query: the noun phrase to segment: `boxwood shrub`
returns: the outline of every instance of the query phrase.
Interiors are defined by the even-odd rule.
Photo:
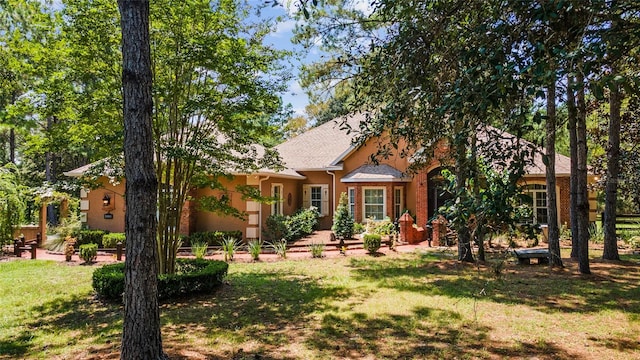
[[[160,300],[167,300],[198,293],[207,293],[212,291],[220,285],[227,273],[228,264],[222,261],[199,259],[182,259],[177,259],[176,266],[177,270],[175,274],[164,274],[158,276],[158,296]],[[92,285],[98,296],[106,300],[122,302],[124,291],[124,279],[125,263],[117,263],[104,266],[95,270],[93,274]]]
[[[86,263],[90,263],[94,262],[97,257],[98,246],[99,245],[91,243],[93,244],[86,244],[80,245],[79,250],[79,257]]]
[[[105,234],[102,238],[102,244],[104,248],[116,248],[117,243],[120,242],[125,246],[126,242],[126,238],[125,233],[107,233],[109,234]]]
[[[79,245],[94,243],[92,244],[97,244],[99,248],[102,248],[102,239],[106,232],[102,230],[80,230],[76,236],[77,240],[76,242],[76,246],[81,246]]]
[[[377,234],[365,234],[363,238],[363,246],[366,251],[370,254],[372,255],[376,254],[379,249],[381,246],[381,235]]]

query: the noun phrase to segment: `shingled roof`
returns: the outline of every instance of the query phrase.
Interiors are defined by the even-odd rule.
[[[348,134],[343,125],[343,122],[354,129],[358,129],[360,123],[366,121],[366,115],[359,113],[345,118],[339,118],[328,122],[311,129],[277,146],[276,149],[279,153],[286,167],[299,171],[342,169],[338,164],[347,153],[353,149],[352,142],[353,134]]]

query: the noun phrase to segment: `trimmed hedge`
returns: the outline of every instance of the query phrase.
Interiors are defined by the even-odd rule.
[[[76,246],[93,243],[93,244],[97,244],[99,248],[102,248],[102,239],[106,232],[102,230],[80,230],[76,236]]]
[[[221,284],[228,271],[228,264],[222,261],[199,259],[181,259],[176,260],[176,273],[158,275],[158,296],[160,300],[173,299],[191,294],[211,292]],[[124,279],[125,263],[117,263],[104,266],[95,270],[93,274],[92,285],[98,296],[106,300],[122,302],[124,291]]]
[[[370,254],[373,255],[377,253],[381,246],[381,235],[377,234],[365,234],[363,238],[363,246],[366,251]]]
[[[102,244],[104,248],[115,248],[118,242],[121,242],[125,247],[126,242],[126,238],[125,233],[107,233],[109,234],[105,234],[102,238]]]
[[[94,262],[97,257],[98,246],[99,245],[91,243],[93,244],[86,244],[80,245],[79,250],[79,257],[86,263],[90,263]]]

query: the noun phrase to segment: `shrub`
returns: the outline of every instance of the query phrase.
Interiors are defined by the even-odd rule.
[[[102,230],[80,230],[76,236],[77,240],[76,245],[91,244],[89,243],[97,244],[101,249],[102,245],[102,239],[106,232]]]
[[[224,262],[215,260],[195,259],[183,259],[181,258],[176,260],[176,273],[167,275],[158,275],[158,296],[160,300],[172,299],[191,294],[200,293],[206,293],[210,292],[219,286],[222,282],[227,273],[228,268],[228,264]],[[95,270],[93,274],[92,283],[94,289],[99,297],[108,300],[121,302],[124,291],[124,279],[125,263],[116,263],[107,265]]]
[[[254,261],[255,261],[259,260],[259,256],[262,250],[262,242],[256,239],[254,239],[249,241],[247,245],[247,249],[251,256]]]
[[[207,243],[203,242],[195,242],[191,244],[191,249],[193,254],[196,258],[197,259],[203,259],[206,254],[207,254],[207,250],[208,248]]]
[[[94,262],[97,257],[98,244],[84,244],[79,246],[79,257],[86,263],[90,263]]]
[[[109,233],[102,236],[102,244],[103,248],[114,248],[116,247],[118,242],[121,242],[125,247],[126,241],[126,237],[124,233]]]
[[[364,225],[360,223],[354,223],[353,226],[353,234],[361,234],[365,232],[365,230],[366,230]]]
[[[377,252],[381,246],[381,235],[377,234],[365,234],[363,240],[363,244],[364,248],[368,253],[372,255],[377,253]]]
[[[388,217],[381,221],[377,221],[369,220],[366,225],[367,231],[368,233],[377,234],[383,236],[392,235],[396,230],[395,225]]]
[[[323,257],[323,253],[325,246],[325,244],[321,243],[312,243],[308,246],[313,258],[321,258]]]
[[[265,233],[265,236],[272,241],[278,241],[283,238],[287,241],[295,241],[313,233],[317,225],[319,217],[319,214],[316,208],[312,207],[308,209],[301,209],[292,216],[272,215],[267,218]]]
[[[627,240],[625,241],[628,245],[634,249],[636,249],[640,248],[640,236],[632,236]]]
[[[353,234],[354,222],[353,218],[349,212],[348,206],[348,202],[347,193],[342,192],[340,197],[339,204],[335,212],[333,220],[333,224],[332,229],[336,235],[340,239],[350,239]]]
[[[243,236],[242,231],[207,231],[205,232],[196,232],[187,237],[183,240],[183,244],[186,245],[203,242],[210,246],[220,246],[226,238],[232,238],[238,241],[241,241]]]
[[[270,215],[266,221],[265,227],[264,234],[267,239],[272,241],[287,238],[288,232],[287,224],[286,223],[287,217],[283,215]]]

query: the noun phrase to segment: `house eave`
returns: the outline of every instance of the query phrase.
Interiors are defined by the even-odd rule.
[[[340,181],[343,183],[407,183],[413,181],[410,179],[390,179],[368,178],[360,178],[358,179],[341,179]]]

